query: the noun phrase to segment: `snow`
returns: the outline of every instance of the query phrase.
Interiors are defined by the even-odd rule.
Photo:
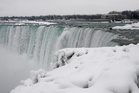
[[[26,23],[37,24],[42,25],[46,25],[57,24],[55,23],[46,22],[36,21],[22,21],[22,23]]]
[[[128,24],[127,24],[124,26],[116,26],[111,29],[125,29],[138,30],[139,28],[139,21],[138,23]]]
[[[98,48],[69,48],[60,50],[55,53],[54,57],[53,64],[52,63],[54,69],[51,71],[45,71],[41,69],[37,71],[31,71],[31,76],[30,78],[26,80],[22,80],[19,86],[18,86],[10,92],[13,93],[139,93],[139,56],[138,58],[139,52],[139,44],[135,45],[131,44],[127,46],[106,47]]]
[[[29,21],[25,20],[27,21],[0,21],[0,22],[4,22],[2,23],[6,22],[11,23],[16,23],[13,25],[22,25],[31,24],[44,25],[48,25],[57,24],[55,23],[43,21]]]

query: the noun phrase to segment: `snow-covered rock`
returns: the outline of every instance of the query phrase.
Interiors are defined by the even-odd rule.
[[[138,23],[128,24],[127,24],[124,26],[116,26],[111,29],[129,29],[133,30],[137,29],[138,31],[139,27],[139,21]]]
[[[56,52],[54,58],[53,65],[55,69],[51,71],[47,72],[43,70],[36,71],[32,71],[31,78],[28,79],[20,82],[22,83],[10,92],[13,93],[139,93],[139,44],[135,45],[130,44],[132,45],[124,46],[120,47],[120,46],[113,47],[93,48],[73,48],[63,49]]]

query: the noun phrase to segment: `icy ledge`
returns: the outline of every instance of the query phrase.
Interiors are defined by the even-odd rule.
[[[139,93],[139,44],[135,45],[131,45],[119,47],[119,46],[114,47],[92,48],[66,49],[60,50],[55,54],[53,64],[55,69],[51,71],[47,72],[43,70],[36,71],[32,71],[31,74],[31,78],[27,79],[28,80],[21,81],[20,85],[15,88],[15,89],[10,92],[13,93]]]

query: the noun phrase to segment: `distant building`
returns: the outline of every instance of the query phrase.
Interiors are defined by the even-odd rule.
[[[113,12],[109,12],[107,15],[103,15],[102,14],[101,19],[109,19],[115,21],[121,21],[123,17],[124,16],[120,13],[122,12],[111,11]]]

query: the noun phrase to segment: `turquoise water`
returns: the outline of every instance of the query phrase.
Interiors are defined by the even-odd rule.
[[[110,46],[114,46],[118,44],[110,41],[118,36],[118,35],[111,33],[108,32],[102,29],[98,30],[88,27],[78,27],[55,25],[46,26],[36,25],[30,25],[18,26],[13,25],[9,24],[11,25],[0,25],[0,45],[13,51],[15,51],[19,54],[27,54],[29,58],[34,60],[42,66],[42,68],[47,69],[51,69],[50,67],[54,52],[60,49],[67,48],[72,48],[91,47],[97,47]]]

